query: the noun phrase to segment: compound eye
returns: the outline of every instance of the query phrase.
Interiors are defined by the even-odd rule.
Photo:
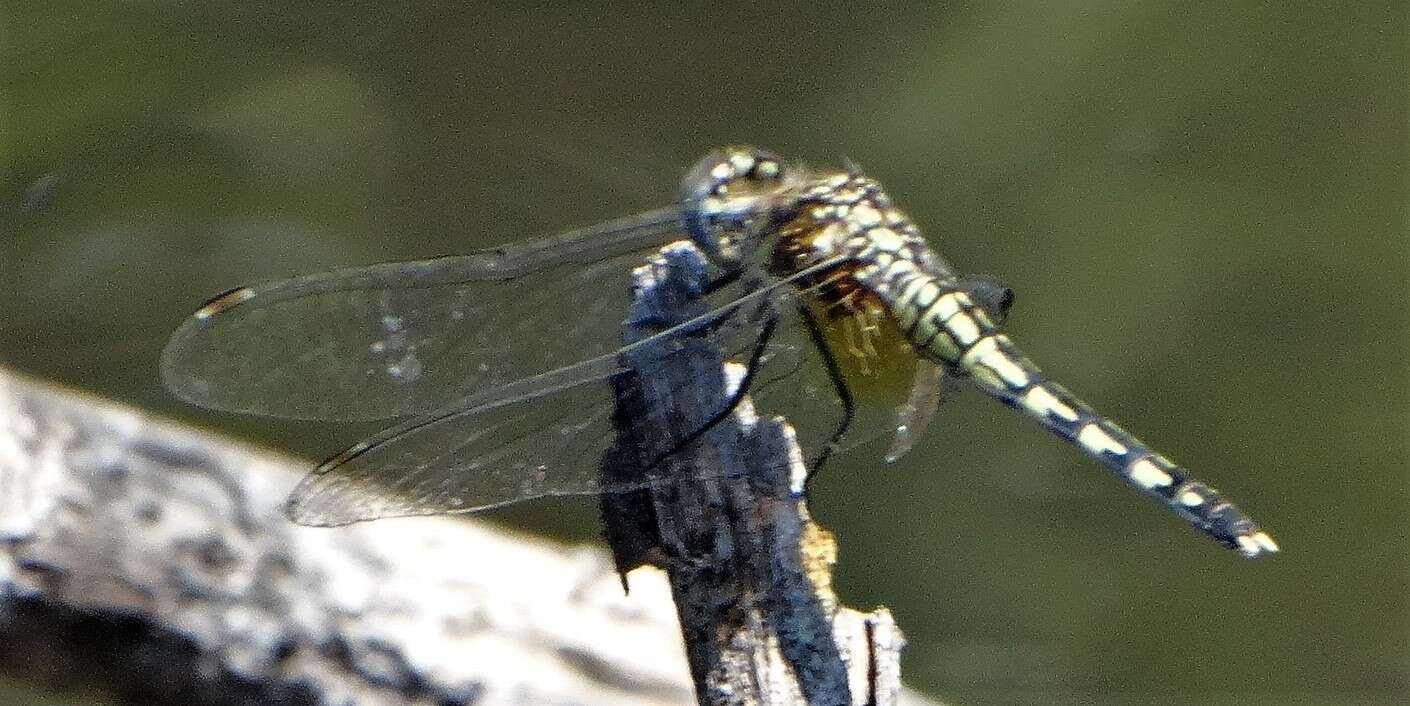
[[[782,180],[785,174],[785,169],[782,161],[777,155],[765,150],[754,148],[745,147],[737,149],[747,153],[751,167],[743,176],[755,181],[776,182]]]
[[[781,190],[786,173],[781,160],[769,152],[752,147],[732,146],[713,151],[697,163],[681,181],[681,203],[683,223],[694,241],[713,260],[734,261],[742,255],[732,244],[767,216]]]
[[[747,146],[730,146],[708,156],[697,166],[697,172],[703,172],[713,184],[710,188],[717,194],[745,191],[773,189],[784,176],[784,168],[781,159],[769,151]]]
[[[713,151],[700,160],[684,177],[681,184],[681,199],[686,202],[699,201],[713,197],[728,197],[752,195],[774,190],[784,177],[784,169],[782,161],[770,152],[750,147],[732,146]]]
[[[1002,323],[1006,317],[1015,300],[1014,291],[998,278],[990,275],[971,275],[962,280],[962,286],[996,323]]]

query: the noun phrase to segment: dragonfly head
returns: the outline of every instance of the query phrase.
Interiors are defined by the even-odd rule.
[[[687,231],[695,243],[713,261],[725,267],[737,265],[756,249],[771,217],[771,208],[777,196],[795,181],[780,158],[767,151],[747,146],[730,146],[712,152],[702,159],[683,178],[681,186],[682,215]]]

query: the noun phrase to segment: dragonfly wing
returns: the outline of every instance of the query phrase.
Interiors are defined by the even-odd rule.
[[[643,248],[654,247],[679,236],[679,209],[667,208],[573,232],[555,238],[461,256],[347,269],[234,290],[204,306],[178,329],[162,353],[162,374],[167,387],[186,400],[211,409],[305,419],[366,420],[433,413],[467,399],[478,392],[608,353],[619,345],[620,321],[630,298],[629,273]]]
[[[613,378],[624,373],[614,356],[604,356],[495,389],[481,404],[412,420],[363,441],[331,457],[301,481],[285,505],[286,514],[301,525],[332,526],[387,517],[475,512],[538,497],[619,492],[640,488],[655,479],[652,467],[625,475],[633,480],[604,484],[597,464],[617,434],[613,422]],[[660,460],[680,449],[636,449],[638,458]],[[748,326],[721,326],[729,336],[748,336]],[[726,319],[745,318],[747,309],[740,307],[718,314]],[[661,348],[661,355],[678,355],[669,344]],[[686,430],[679,443],[686,444],[693,435]],[[664,332],[638,345],[652,345]]]
[[[645,468],[631,480],[604,485],[597,463],[616,435],[612,422],[613,379],[624,372],[617,355],[646,347],[668,357],[688,352],[668,340],[675,336],[707,335],[726,352],[737,352],[746,361],[760,338],[760,308],[774,298],[786,301],[790,295],[786,279],[736,297],[721,307],[607,355],[534,376],[480,394],[472,405],[422,417],[389,429],[342,452],[320,465],[294,489],[285,512],[299,524],[326,526],[396,516],[474,512],[542,496],[588,494],[636,489],[654,480],[654,468]],[[636,450],[638,458],[658,461],[681,449],[672,447]],[[681,430],[681,448],[699,437],[694,430]],[[777,378],[791,365],[766,361]]]
[[[906,453],[924,434],[951,381],[943,369],[918,358],[908,345],[893,336],[876,341],[877,350],[868,353],[857,349],[855,332],[848,333],[849,322],[845,319],[829,320],[814,309],[811,318],[818,325],[822,345],[808,333],[807,317],[796,310],[784,313],[786,321],[763,360],[750,393],[760,413],[787,416],[810,469],[820,462],[839,458],[896,460]],[[838,380],[845,386],[848,399],[838,390]]]
[[[299,525],[332,526],[386,517],[473,512],[537,497],[601,492],[596,463],[611,438],[611,394],[607,381],[613,373],[597,369],[557,387],[522,396],[505,398],[474,407],[410,421],[357,444],[327,460],[298,484],[285,505],[286,514]]]
[[[923,437],[942,400],[946,370],[944,366],[927,359],[917,359],[911,391],[906,402],[898,407],[892,442],[885,456],[887,462],[895,462],[908,453],[918,439]]]

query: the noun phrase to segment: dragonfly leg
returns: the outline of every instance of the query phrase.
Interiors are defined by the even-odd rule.
[[[760,306],[767,310],[767,316],[764,320],[761,333],[756,340],[743,378],[725,405],[701,426],[651,462],[647,467],[654,467],[665,459],[687,447],[696,441],[735,411],[738,405],[747,394],[769,343],[776,329],[779,317],[767,300]]]
[[[797,305],[812,343],[819,352],[831,383],[843,407],[842,418],[837,427],[819,451],[818,456],[809,469],[805,482],[805,490],[809,487],[818,475],[822,467],[855,419],[855,401],[834,355],[826,339],[825,333],[807,303],[799,301]]]
[[[726,270],[721,274],[707,282],[704,288],[704,294],[709,295],[714,294],[725,287],[735,283],[740,280],[745,269],[741,267],[734,267]]]

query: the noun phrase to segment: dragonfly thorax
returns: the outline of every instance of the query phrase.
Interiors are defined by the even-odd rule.
[[[810,291],[832,316],[861,314],[873,319],[886,310],[883,283],[870,274],[898,259],[909,263],[913,269],[940,280],[954,278],[953,271],[933,254],[912,220],[899,209],[876,181],[855,171],[826,174],[808,182],[790,199],[788,208],[775,213],[777,236],[768,266],[774,276],[785,277],[831,259],[844,258],[844,264],[822,272],[799,285]]]

